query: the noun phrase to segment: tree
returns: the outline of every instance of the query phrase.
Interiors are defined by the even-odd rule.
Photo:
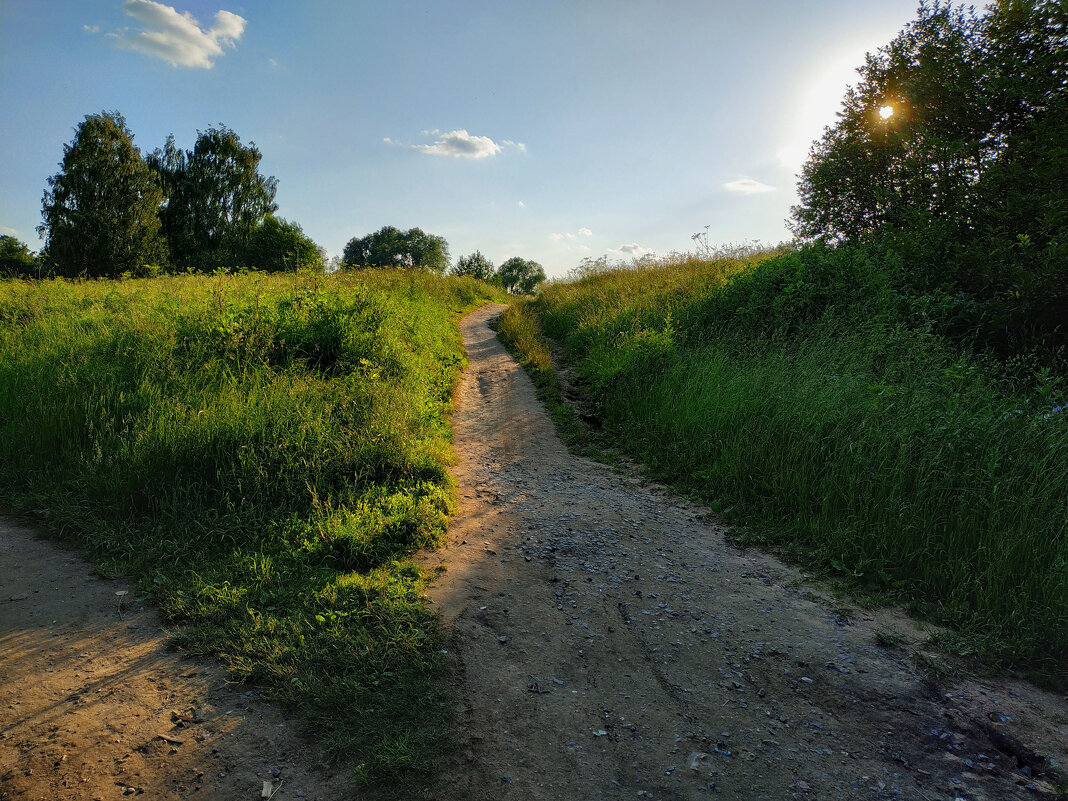
[[[1007,354],[1068,345],[1065,310],[1068,306],[1068,153],[1065,143],[1068,132],[1068,5],[1061,0],[1000,0],[981,16],[940,1],[921,5],[917,18],[860,68],[861,82],[848,93],[838,120],[815,145],[800,177],[801,204],[793,209],[793,231],[804,239],[872,245],[881,255],[890,252],[901,267],[891,274],[896,289],[910,296],[930,296],[929,309],[944,308],[941,330]]]
[[[449,263],[448,245],[444,238],[426,233],[418,228],[402,231],[392,226],[385,226],[374,233],[350,240],[344,248],[342,260],[346,267],[384,267],[417,268],[440,274],[445,272]]]
[[[40,267],[39,261],[24,243],[12,236],[6,235],[0,235],[0,278],[26,278],[39,277]]]
[[[497,271],[503,288],[511,294],[533,294],[540,283],[546,280],[546,275],[541,265],[534,261],[516,257],[512,257],[504,262]]]
[[[493,263],[479,251],[467,256],[460,257],[453,271],[454,275],[465,276],[488,281],[494,276],[495,269]]]
[[[1068,10],[1062,0],[1003,0],[982,16],[939,0],[921,5],[917,17],[888,45],[869,57],[859,71],[862,81],[848,92],[836,122],[815,145],[802,171],[799,186],[801,203],[792,210],[794,232],[803,238],[835,242],[860,240],[880,230],[908,228],[934,221],[968,229],[967,209],[975,200],[983,175],[1006,151],[1015,136],[1025,134],[1067,89],[1064,66],[1068,61]]]
[[[235,132],[223,125],[200,132],[192,150],[183,152],[175,146],[173,136],[169,137],[165,147],[150,154],[149,163],[158,174],[166,195],[166,202],[159,214],[170,246],[173,263],[180,268],[206,271],[243,265],[246,252],[253,234],[266,218],[278,209],[274,201],[278,179],[261,175],[258,167],[263,156],[254,143],[244,146]]]
[[[123,117],[116,111],[87,116],[77,128],[74,140],[65,146],[60,172],[49,178],[42,204],[43,223],[37,229],[45,238],[44,254],[59,274],[68,276],[111,277],[138,270],[146,264],[160,264],[166,260],[166,246],[160,231],[158,212],[163,196],[157,177],[143,160]]]
[[[269,214],[252,233],[243,261],[248,267],[274,272],[280,271],[293,272],[300,270],[313,270],[319,272],[324,270],[324,256],[319,246],[304,233],[298,224]]]

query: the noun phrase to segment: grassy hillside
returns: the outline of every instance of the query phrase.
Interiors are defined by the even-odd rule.
[[[811,248],[763,259],[683,262],[653,269],[622,270],[547,286],[529,307],[507,311],[500,327],[536,371],[548,357],[536,347],[535,327],[563,343],[566,357],[589,384],[608,438],[666,480],[677,482],[745,526],[742,535],[818,569],[836,572],[912,604],[958,631],[955,647],[1065,681],[1068,652],[1068,397],[1064,382],[1046,371],[1026,372],[1017,366],[1012,381],[1005,366],[973,355],[930,332],[931,307],[953,299],[903,296],[892,289],[891,266],[859,250]]]
[[[397,782],[432,765],[453,720],[434,622],[422,600],[423,578],[407,556],[442,537],[451,507],[449,402],[464,357],[455,318],[485,301],[493,290],[475,281],[393,271],[352,276],[188,277],[116,282],[0,282],[0,508],[26,516],[86,547],[105,572],[136,576],[142,591],[155,595],[169,620],[182,625],[181,645],[192,652],[217,655],[237,679],[255,682],[295,709],[329,754],[354,759],[361,778]]]

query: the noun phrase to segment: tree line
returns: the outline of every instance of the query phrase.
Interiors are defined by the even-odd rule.
[[[519,257],[510,258],[497,267],[479,251],[459,258],[451,270],[448,244],[444,238],[426,233],[417,227],[404,231],[391,226],[384,226],[374,233],[351,239],[344,248],[340,268],[345,269],[398,267],[407,268],[417,267],[441,274],[448,272],[457,276],[466,276],[489,282],[513,294],[531,294],[546,277],[544,270],[539,263]]]
[[[261,153],[254,143],[244,144],[236,133],[222,124],[198,133],[192,149],[182,150],[171,134],[164,145],[143,157],[122,115],[115,111],[89,115],[77,126],[73,141],[65,146],[59,172],[49,178],[42,202],[42,223],[37,229],[46,242],[40,254],[34,254],[13,236],[0,236],[0,277],[71,277],[104,278],[153,275],[162,272],[209,272],[238,269],[289,271],[326,269],[325,253],[296,223],[277,216],[277,181],[260,173]],[[374,268],[420,269],[442,274],[451,268],[446,239],[415,228],[405,231],[387,225],[372,234],[351,239],[335,266],[341,269]],[[511,292],[531,293],[545,276],[540,264],[517,257],[507,260],[498,270],[479,252],[460,259],[451,272],[490,281]]]

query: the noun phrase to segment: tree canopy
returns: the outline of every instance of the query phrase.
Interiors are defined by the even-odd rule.
[[[861,81],[847,93],[837,123],[816,143],[802,171],[799,186],[801,203],[793,209],[793,229],[800,237],[834,242],[859,240],[888,226],[900,228],[931,220],[966,223],[979,196],[983,176],[1044,117],[1055,110],[1068,89],[1068,10],[1061,0],[1007,0],[991,7],[985,16],[939,1],[921,4],[918,15],[889,45],[870,55],[859,71]]]
[[[930,296],[929,308],[946,320],[945,329],[1007,354],[1068,341],[1068,123],[1068,6],[1061,0],[1002,0],[981,14],[940,1],[921,5],[917,18],[859,68],[861,81],[848,92],[837,122],[815,145],[799,179],[800,204],[792,210],[794,232],[804,240],[873,245],[899,260],[896,287],[908,294]]]
[[[42,204],[43,223],[37,229],[45,239],[44,254],[58,274],[67,276],[112,277],[141,269],[146,264],[162,264],[167,258],[166,244],[161,234],[158,212],[163,196],[158,179],[142,158],[123,117],[116,111],[87,116],[77,128],[73,142],[65,146],[60,172],[49,178]]]
[[[459,258],[453,272],[456,276],[465,276],[488,281],[494,276],[495,268],[492,262],[479,251]]]
[[[362,237],[354,237],[345,246],[342,258],[343,265],[347,267],[371,267],[380,268],[393,267],[422,269],[439,274],[443,274],[449,265],[448,245],[445,238],[426,233],[417,227],[404,231],[391,226],[384,226],[377,231]]]
[[[40,266],[39,261],[23,242],[10,235],[0,235],[0,278],[24,278],[37,277]]]
[[[149,155],[148,162],[158,174],[166,198],[159,214],[170,249],[173,264],[179,268],[209,271],[215,269],[246,265],[246,251],[254,234],[268,216],[278,209],[274,201],[278,179],[263,176],[258,170],[262,155],[253,142],[243,146],[238,135],[224,125],[199,132],[192,151],[183,151],[176,147],[173,136],[169,137],[163,149]]]
[[[508,292],[514,294],[530,294],[534,293],[538,285],[546,279],[545,271],[539,263],[519,257],[512,257],[500,265],[497,274],[502,286]]]
[[[244,257],[246,266],[271,272],[294,272],[300,270],[322,271],[324,267],[324,258],[322,252],[315,242],[305,235],[299,224],[269,214],[252,233]]]

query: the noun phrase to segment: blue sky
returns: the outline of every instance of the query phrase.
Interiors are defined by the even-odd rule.
[[[795,198],[796,173],[813,140],[833,116],[865,53],[887,43],[915,14],[917,0],[774,0],[685,2],[612,0],[439,2],[276,1],[0,0],[0,232],[16,235],[36,250],[42,193],[77,125],[88,113],[121,111],[143,153],[157,148],[173,132],[180,147],[191,147],[197,131],[222,122],[262,149],[262,172],[278,177],[278,210],[334,255],[351,239],[387,225],[420,228],[448,239],[453,258],[479,249],[496,263],[515,255],[536,259],[553,275],[563,274],[585,256],[626,257],[692,249],[691,235],[707,227],[712,244],[789,239],[784,221]]]

